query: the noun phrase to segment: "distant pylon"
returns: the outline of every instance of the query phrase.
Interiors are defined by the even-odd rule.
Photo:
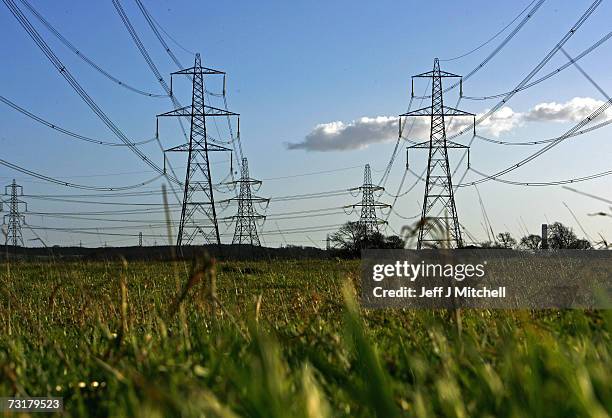
[[[455,203],[454,193],[448,156],[448,148],[468,148],[468,168],[469,166],[469,147],[446,140],[445,116],[470,116],[475,118],[474,114],[443,105],[443,95],[442,78],[459,77],[460,95],[462,95],[462,83],[461,76],[440,70],[439,60],[435,57],[433,70],[413,76],[412,78],[432,78],[431,106],[419,109],[400,115],[400,133],[402,117],[417,116],[427,116],[431,117],[430,140],[413,145],[407,148],[425,148],[429,150],[428,162],[424,197],[417,246],[417,250],[426,247],[454,246],[458,248],[463,246],[462,236]],[[436,231],[436,227],[442,227],[444,231]],[[414,97],[414,88],[412,93]]]
[[[265,215],[260,215],[254,208],[253,203],[268,203],[269,199],[259,197],[253,195],[252,190],[253,186],[260,186],[262,182],[250,177],[247,158],[242,158],[241,165],[241,176],[239,180],[227,183],[231,185],[239,185],[239,194],[237,198],[227,199],[221,202],[237,201],[238,204],[237,215],[223,219],[235,221],[235,232],[232,240],[232,244],[247,244],[261,246],[257,228],[257,220],[265,220]]]
[[[139,234],[138,239],[139,239],[138,243],[139,247],[142,247],[143,245],[143,236],[142,232],[139,232]]]
[[[350,189],[352,191],[358,191],[362,196],[361,202],[346,207],[354,209],[357,207],[361,207],[361,213],[358,223],[361,227],[363,232],[366,237],[370,237],[374,233],[379,231],[379,225],[386,223],[382,219],[378,218],[376,211],[383,208],[389,208],[390,205],[376,201],[375,196],[375,192],[384,191],[384,187],[375,185],[372,182],[371,171],[370,165],[366,163],[364,171],[364,178],[362,186]]]
[[[8,198],[1,203],[9,205],[8,214],[4,215],[3,222],[3,228],[6,234],[6,239],[5,243],[14,246],[24,246],[22,231],[22,225],[25,224],[25,216],[21,214],[21,207],[23,207],[23,211],[27,212],[27,203],[18,198],[23,195],[23,188],[13,179],[12,183],[6,186],[4,195]]]
[[[221,75],[226,76],[224,72],[208,68],[202,67],[200,55],[196,54],[194,66],[171,74],[171,87],[173,75],[181,75],[186,76],[192,80],[192,101],[191,105],[158,115],[158,117],[170,116],[190,118],[191,124],[189,142],[166,150],[168,152],[188,152],[186,173],[181,214],[177,239],[177,246],[188,245],[192,243],[196,235],[201,235],[207,243],[221,244],[213,188],[213,179],[211,174],[209,152],[228,152],[232,150],[216,143],[223,138],[214,139],[207,134],[206,117],[219,117],[240,116],[236,113],[210,106],[205,104],[205,92],[204,75]]]

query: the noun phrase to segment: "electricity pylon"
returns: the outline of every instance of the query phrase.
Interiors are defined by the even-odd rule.
[[[412,78],[432,78],[431,106],[419,109],[400,115],[400,133],[401,131],[401,117],[426,116],[431,117],[430,136],[429,141],[418,143],[407,148],[425,148],[429,150],[427,171],[421,219],[417,245],[417,250],[426,247],[445,247],[449,248],[454,244],[458,248],[463,246],[461,232],[455,203],[451,172],[448,157],[448,148],[467,148],[469,154],[469,147],[446,140],[445,116],[470,116],[476,119],[474,114],[443,105],[443,93],[442,78],[460,78],[460,95],[462,95],[462,83],[461,76],[440,70],[439,60],[435,57],[433,70],[413,76]],[[443,232],[435,230],[443,227]],[[414,81],[412,94],[414,97]]]
[[[356,191],[362,195],[361,202],[346,206],[345,208],[350,208],[354,209],[361,206],[361,213],[358,223],[365,237],[368,238],[372,236],[372,234],[379,232],[379,226],[387,222],[377,217],[376,209],[390,208],[390,205],[376,201],[375,196],[375,192],[384,191],[384,187],[375,185],[372,182],[371,171],[370,165],[366,163],[364,171],[364,178],[362,186],[350,189],[350,191]]]
[[[3,216],[3,228],[6,233],[6,244],[10,243],[14,247],[21,245],[24,246],[22,231],[22,225],[25,224],[25,216],[21,214],[20,210],[23,206],[23,211],[27,213],[27,203],[18,198],[23,195],[23,188],[13,179],[12,183],[6,186],[4,195],[9,198],[1,203],[9,205],[9,213]]]
[[[223,219],[230,220],[235,220],[235,232],[232,240],[232,244],[247,244],[261,246],[257,228],[257,220],[265,220],[265,215],[260,215],[254,208],[253,203],[268,203],[270,199],[263,198],[253,195],[252,190],[253,186],[260,186],[262,182],[250,177],[247,158],[242,158],[241,167],[241,176],[239,180],[227,183],[234,186],[239,185],[239,193],[238,197],[221,201],[226,202],[237,201],[238,205],[237,215]]]
[[[196,54],[194,66],[186,69],[171,73],[171,87],[173,76],[180,75],[185,76],[192,80],[192,101],[191,105],[158,115],[157,118],[169,116],[190,118],[191,124],[189,142],[166,150],[166,152],[188,152],[182,207],[176,246],[188,245],[192,243],[197,234],[201,235],[207,243],[221,244],[213,188],[213,179],[211,174],[209,152],[231,152],[231,149],[218,144],[216,140],[207,134],[206,117],[222,117],[239,116],[239,114],[210,106],[205,104],[205,90],[204,75],[226,75],[223,71],[202,67],[200,55]],[[203,219],[196,219],[196,215],[203,215]]]

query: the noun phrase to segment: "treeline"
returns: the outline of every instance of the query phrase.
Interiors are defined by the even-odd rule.
[[[419,228],[419,224],[409,227],[403,227],[402,236],[396,235],[386,236],[379,232],[373,231],[358,222],[347,222],[327,238],[330,252],[338,256],[359,256],[362,249],[392,249],[413,248]],[[586,239],[577,237],[572,228],[558,222],[548,225],[547,248],[552,250],[569,249],[575,249],[584,250],[598,248],[607,249],[610,245],[602,238],[602,242],[592,243]],[[542,237],[535,234],[530,234],[517,239],[508,232],[502,232],[495,235],[491,234],[490,239],[464,246],[464,248],[483,248],[490,249],[494,248],[522,250],[542,250]],[[439,232],[444,235],[444,230]]]

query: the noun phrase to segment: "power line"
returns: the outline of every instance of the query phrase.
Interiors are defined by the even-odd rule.
[[[164,48],[165,52],[169,55],[178,68],[182,68],[184,67],[179,61],[161,35],[158,30],[151,16],[145,7],[140,0],[135,0],[135,1],[144,17],[147,22],[151,28],[157,38]]]
[[[525,85],[532,79],[535,75],[563,46],[577,31],[591,15],[603,0],[595,0],[581,16],[578,20],[555,46],[521,82],[490,110],[476,120],[473,126],[464,129],[448,137],[452,139],[465,133],[469,129],[475,129],[475,126],[487,119],[498,110]],[[468,183],[462,183],[466,175],[469,170],[466,171],[458,183],[456,184],[455,189],[481,183],[498,177],[516,169],[542,154],[559,143],[567,137],[576,132],[589,123],[610,105],[607,103],[591,115],[578,124],[564,135],[547,146],[516,164],[493,175]],[[461,162],[468,153],[466,151],[461,158]],[[476,136],[473,136],[470,141],[471,144]]]
[[[486,120],[503,106],[523,87],[544,67],[563,46],[579,29],[588,19],[600,4],[604,0],[595,0],[581,16],[578,20],[562,38],[530,72],[523,80],[500,101],[488,111],[482,115],[475,121],[473,126],[469,126],[448,137],[448,139],[453,139],[473,129],[479,124]]]
[[[49,227],[39,226],[29,226],[33,229],[38,230],[46,230],[71,233],[95,235],[121,236],[132,237],[139,237],[138,233],[131,234],[95,231],[90,229],[76,228]],[[342,224],[332,224],[328,225],[315,226],[282,230],[275,232],[262,232],[261,235],[271,235],[294,234],[313,232],[322,232],[329,231],[335,228],[342,226]],[[166,238],[168,237],[165,235],[143,234],[143,237]],[[221,234],[224,236],[231,236],[234,234]],[[99,230],[109,229],[107,228],[96,228]],[[136,225],[131,228],[138,228]]]
[[[79,134],[61,127],[38,116],[19,106],[5,97],[0,95],[0,101],[30,118],[54,130],[79,140],[105,146],[122,147],[128,146],[128,144],[105,141]],[[146,144],[155,140],[155,137],[149,139],[131,143],[135,146]]]
[[[526,84],[519,89],[516,89],[492,95],[484,96],[463,96],[464,99],[471,100],[486,100],[503,97],[513,92],[519,92],[530,88],[558,74],[573,64],[570,61],[530,83]],[[579,54],[574,58],[574,62],[576,62],[600,46],[612,37],[612,32],[608,32],[605,36]]]
[[[177,179],[166,175],[165,171],[154,163],[127,138],[127,137],[101,109],[76,80],[67,68],[55,54],[18,7],[13,0],[2,0],[24,29],[66,81],[85,102],[96,115],[106,124],[108,128],[140,158],[148,165],[161,175],[165,175],[170,182],[180,183]]]
[[[161,195],[163,192],[156,190],[150,190],[148,191],[131,192],[109,193],[85,194],[31,194],[26,195],[31,198],[52,198],[59,199],[82,198],[104,198],[109,197],[113,198],[118,197],[131,197],[154,196]]]
[[[286,179],[290,179],[299,177],[312,176],[331,173],[356,169],[363,167],[360,165],[356,165],[358,166],[353,166],[334,169],[318,171],[303,173],[291,175],[275,177],[268,178],[264,178],[261,180],[266,181],[281,180]]]
[[[541,7],[545,0],[539,0],[535,5],[529,12],[525,17],[509,35],[505,38],[495,50],[491,53],[478,65],[464,76],[463,77],[463,82],[469,79],[479,71],[493,58],[502,50],[505,46],[522,28],[533,16],[537,10]],[[461,85],[457,82],[444,89],[443,94]],[[424,96],[424,98],[431,98],[431,94],[430,96]],[[604,0],[598,0],[600,2]]]
[[[536,0],[533,0],[511,21],[494,35],[490,38],[476,47],[463,54],[456,56],[452,58],[440,59],[441,62],[445,62],[457,60],[463,58],[472,54],[487,45],[508,29],[515,22],[534,4]]]
[[[610,96],[604,90],[590,75],[586,73],[578,63],[576,59],[571,57],[563,48],[559,48],[569,60],[568,64],[573,64],[586,79],[607,99],[610,100]],[[486,141],[506,145],[531,145],[554,142],[558,140],[560,137],[545,140],[526,142],[515,142],[499,141],[488,138],[476,136]],[[578,130],[568,134],[567,138],[583,134],[608,125],[608,124],[612,123],[612,118],[611,120],[605,121],[589,128]]]
[[[85,215],[100,216],[131,215],[154,214],[162,214],[168,212],[175,212],[176,210],[171,209],[167,208],[163,209],[155,208],[143,208],[139,209],[131,209],[115,210],[93,211],[65,212],[27,212],[32,215],[47,216],[64,216],[62,215],[70,216],[75,215],[73,216]]]
[[[41,200],[57,202],[75,203],[82,204],[108,205],[113,206],[166,206],[161,202],[155,203],[133,202],[135,203],[127,202],[119,202],[97,201],[79,200],[71,199],[67,199],[50,197],[34,196],[30,196],[31,198]],[[168,204],[168,206],[180,206],[180,204]]]
[[[169,88],[163,77],[148,53],[127,15],[123,9],[119,0],[113,0],[113,5],[134,43],[159,83],[167,94],[175,107],[176,108],[180,108],[182,107],[180,103],[172,93],[172,89]],[[161,151],[164,153],[164,162],[167,163],[170,170],[174,178],[178,178],[174,169],[170,161],[166,160],[164,148],[156,132],[157,142]],[[181,118],[178,118],[179,125],[185,139],[187,139],[187,134]],[[171,189],[177,201],[180,201],[180,197],[171,183],[170,185]],[[184,185],[177,181],[180,186]]]
[[[158,28],[176,45],[188,54],[195,55],[195,52],[192,51],[186,48],[167,32],[163,27],[151,14],[147,12],[148,15]]]
[[[496,180],[500,177],[510,172],[515,170],[533,160],[551,149],[570,137],[581,128],[588,124],[605,112],[612,104],[612,99],[610,99],[589,115],[589,116],[578,123],[564,134],[559,137],[554,141],[529,156],[507,168],[490,175],[483,174],[473,169],[472,170],[484,176],[484,177],[473,182],[461,184],[458,186],[463,187],[470,185],[478,184],[490,180]]]
[[[575,183],[591,180],[607,176],[612,175],[612,170],[610,170],[592,174],[587,176],[577,177],[568,179],[545,182],[513,181],[490,176],[477,170],[472,167],[471,170],[487,179],[506,184],[531,187],[554,186]],[[464,187],[470,185],[479,183],[479,181],[463,184],[459,187]]]
[[[38,173],[2,159],[0,159],[0,164],[27,175],[52,183],[64,186],[78,189],[100,191],[117,191],[133,189],[141,187],[154,182],[162,177],[161,174],[143,182],[127,186],[105,187],[92,186],[63,181],[55,178]]]
[[[25,0],[20,0],[41,23],[63,44],[77,56],[105,77],[116,84],[135,93],[149,97],[160,98],[167,97],[167,94],[157,94],[148,92],[134,87],[128,84],[111,74],[85,55],[69,41],[54,27],[29,3]]]
[[[335,193],[315,193],[311,194],[295,195],[276,197],[270,197],[271,202],[281,202],[297,200],[312,199],[328,198],[332,197],[345,196],[350,194],[349,190],[345,190]]]
[[[528,146],[549,143],[557,141],[559,137],[555,137],[541,140],[525,141],[507,141],[499,140],[487,137],[478,134],[474,137],[484,141],[501,145],[514,146]],[[568,138],[582,135],[609,125],[612,124],[612,119],[605,121],[588,128],[582,129],[575,132],[566,137]]]

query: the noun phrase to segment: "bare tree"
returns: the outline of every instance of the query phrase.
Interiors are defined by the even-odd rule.
[[[509,232],[502,232],[497,235],[497,239],[499,247],[504,248],[510,249],[516,247],[517,243],[516,239],[513,238]]]
[[[358,251],[361,247],[361,244],[365,237],[365,229],[357,222],[347,222],[340,227],[337,231],[330,235],[330,239],[332,246],[335,248],[352,252]]]

